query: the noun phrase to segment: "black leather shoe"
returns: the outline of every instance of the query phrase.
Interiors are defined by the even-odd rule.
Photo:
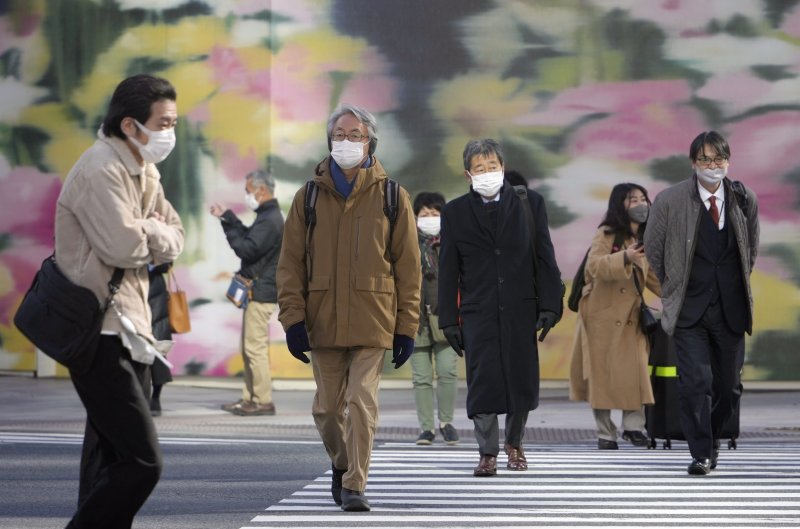
[[[717,466],[720,450],[720,442],[718,439],[713,441],[713,446],[712,453],[710,463],[710,468],[714,470]]]
[[[706,475],[711,471],[709,459],[694,459],[688,467],[688,474],[693,475]]]
[[[641,431],[632,431],[624,430],[622,437],[623,439],[629,441],[632,445],[637,446],[646,446],[650,443],[648,439]]]
[[[359,512],[370,511],[370,506],[365,496],[362,492],[350,490],[346,488],[342,488],[341,493],[341,497],[342,503],[341,507],[343,511],[352,512]]]
[[[616,441],[612,441],[604,439],[598,439],[598,449],[603,450],[614,450],[618,449],[618,445]]]
[[[332,465],[332,477],[331,492],[334,502],[338,505],[342,505],[342,478],[346,471],[337,469]]]

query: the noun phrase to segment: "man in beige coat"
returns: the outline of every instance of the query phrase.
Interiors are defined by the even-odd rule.
[[[70,280],[93,291],[101,303],[108,294],[108,283],[116,267],[125,270],[113,308],[106,312],[98,348],[87,373],[69,373],[86,411],[87,418],[81,463],[78,508],[67,529],[98,527],[130,529],[134,516],[158,482],[163,462],[148,402],[142,389],[148,367],[169,344],[153,339],[148,301],[149,282],[148,265],[175,261],[183,249],[184,233],[178,214],[165,197],[156,164],[166,158],[176,143],[174,129],[177,122],[176,91],[167,80],[140,74],[122,81],[114,92],[96,142],[77,161],[66,178],[56,205],[55,252],[58,265]]]
[[[354,106],[342,106],[330,116],[327,131],[331,154],[317,166],[312,190],[306,203],[307,186],[298,191],[287,216],[277,274],[279,318],[286,332],[289,351],[300,361],[309,362],[304,352],[310,350],[317,390],[311,412],[332,463],[332,497],[346,511],[366,511],[371,509],[364,495],[372,446],[378,415],[378,387],[386,349],[392,349],[396,369],[412,355],[419,316],[421,269],[415,220],[407,192],[400,188],[396,221],[393,227],[384,211],[387,198],[387,176],[380,162],[373,156],[377,142],[375,119],[369,112]]]

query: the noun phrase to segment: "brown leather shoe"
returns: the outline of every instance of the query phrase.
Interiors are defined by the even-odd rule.
[[[496,475],[497,471],[496,464],[496,456],[488,455],[482,455],[479,463],[474,470],[473,475],[477,477],[488,477]]]
[[[271,415],[275,415],[276,411],[275,407],[273,403],[259,404],[251,401],[249,402],[245,402],[234,407],[231,411],[234,415],[241,416],[252,416]]]
[[[507,469],[514,471],[524,471],[528,469],[527,461],[521,446],[517,448],[505,443],[505,451],[508,456]]]
[[[227,412],[232,412],[235,407],[240,406],[246,402],[244,399],[239,399],[238,401],[221,405],[221,409]]]

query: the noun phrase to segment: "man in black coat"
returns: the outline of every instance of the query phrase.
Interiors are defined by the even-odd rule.
[[[504,159],[499,144],[491,139],[468,141],[463,154],[465,174],[471,185],[470,192],[449,202],[442,211],[439,280],[439,323],[453,348],[466,356],[468,393],[467,414],[473,420],[481,459],[474,471],[475,477],[496,475],[496,458],[499,451],[498,414],[506,414],[504,447],[508,457],[507,469],[519,471],[528,469],[521,443],[528,413],[538,406],[539,386],[539,368],[536,332],[541,330],[540,341],[560,318],[562,307],[561,279],[549,233],[545,204],[540,194],[528,189],[521,200],[513,187],[503,181]],[[532,215],[535,233],[531,236],[529,211]]]
[[[275,415],[275,407],[273,402],[269,356],[269,320],[277,305],[276,272],[283,234],[284,220],[277,201],[274,197],[275,181],[270,172],[258,170],[246,175],[245,200],[248,206],[256,212],[256,218],[253,224],[247,228],[231,210],[225,210],[218,204],[211,205],[211,214],[219,218],[230,246],[241,260],[240,274],[246,278],[252,280],[251,297],[244,307],[242,340],[241,347],[244,365],[244,385],[242,397],[239,401],[221,406],[224,410],[239,416]]]

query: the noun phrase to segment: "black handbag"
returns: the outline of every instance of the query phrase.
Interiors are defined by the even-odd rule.
[[[642,331],[649,336],[653,334],[661,323],[659,321],[655,316],[650,308],[646,304],[644,301],[642,289],[638,279],[637,271],[637,267],[634,267],[633,272],[634,282],[640,297],[640,314],[639,321]]]
[[[96,296],[90,289],[72,283],[56,265],[55,255],[50,255],[42,264],[14,317],[15,326],[40,350],[76,374],[83,374],[89,370],[97,350],[105,312],[119,288],[125,269],[116,268],[109,284],[109,293],[104,306],[100,306]]]

